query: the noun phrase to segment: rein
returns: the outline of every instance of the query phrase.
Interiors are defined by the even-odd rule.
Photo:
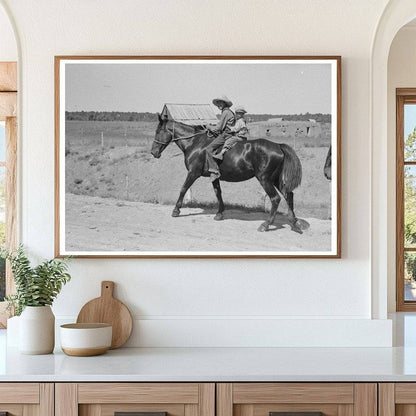
[[[175,142],[176,141],[185,140],[193,138],[197,136],[198,135],[203,134],[207,132],[207,129],[204,128],[204,130],[195,133],[189,136],[175,138],[175,128],[174,130],[175,124],[173,124],[173,128],[171,131],[170,129],[166,127],[166,130],[173,135],[171,141]],[[160,141],[156,139],[153,141],[159,144],[166,145],[170,143],[168,141],[168,143]]]
[[[174,135],[174,129],[172,130],[167,129],[172,135],[173,137],[171,141],[175,141],[184,140],[190,139],[198,135],[206,133],[206,130],[201,131],[193,134],[189,136],[175,138]]]
[[[166,145],[170,143],[168,141],[168,143],[160,141],[156,139],[155,139],[152,141],[159,144]]]

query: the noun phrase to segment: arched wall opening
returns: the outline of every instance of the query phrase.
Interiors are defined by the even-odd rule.
[[[394,225],[395,217],[395,199],[394,195],[395,165],[395,154],[394,150],[395,134],[391,135],[392,123],[395,123],[391,102],[391,92],[388,85],[388,64],[389,54],[394,38],[400,29],[416,17],[416,3],[412,0],[392,0],[386,7],[380,19],[374,38],[371,59],[371,121],[372,155],[371,159],[372,185],[371,225],[372,293],[372,318],[377,319],[386,319],[387,313],[395,311],[394,302],[395,292],[394,287],[395,271],[395,229]]]
[[[390,49],[388,61],[388,73],[387,96],[388,116],[387,135],[388,139],[387,148],[388,160],[387,158],[388,184],[388,254],[388,313],[396,312],[396,217],[395,213],[396,179],[396,161],[398,157],[396,153],[396,88],[416,88],[416,20],[412,20],[401,28],[397,33],[392,42]],[[412,123],[413,130],[413,109],[411,113],[407,112],[406,121],[406,132]],[[408,288],[405,292],[407,301],[413,297],[414,290],[408,283]],[[411,260],[408,266],[409,272],[412,267]],[[408,106],[408,111],[416,106]],[[407,173],[412,174],[414,167]],[[413,253],[409,253],[411,258],[413,257]],[[407,194],[408,199],[411,194]],[[411,213],[407,210],[408,215]]]

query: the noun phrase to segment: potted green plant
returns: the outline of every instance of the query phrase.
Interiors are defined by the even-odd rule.
[[[11,251],[1,250],[0,256],[10,261],[16,288],[16,293],[5,297],[9,310],[13,311],[15,315],[20,316],[19,321],[19,349],[21,353],[30,354],[44,354],[51,353],[54,348],[54,340],[55,318],[51,309],[53,302],[63,287],[70,279],[67,262],[68,258],[47,260],[33,267],[22,245],[15,250]]]

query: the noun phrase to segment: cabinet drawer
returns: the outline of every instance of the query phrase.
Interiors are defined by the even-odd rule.
[[[373,383],[222,383],[217,385],[217,416],[359,416],[377,416],[377,385]]]
[[[56,416],[113,416],[118,413],[141,413],[141,416],[215,416],[215,384],[211,383],[75,383],[58,383],[55,387]]]
[[[167,384],[155,383],[114,383],[108,384],[82,383],[78,385],[78,403],[171,403],[198,404],[199,400],[199,384],[195,383],[171,383]]]

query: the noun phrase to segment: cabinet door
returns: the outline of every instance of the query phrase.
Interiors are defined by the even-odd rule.
[[[217,387],[217,416],[377,416],[377,385],[372,383],[238,383],[219,383]]]
[[[54,416],[54,385],[50,383],[0,383],[0,415],[15,416]]]
[[[416,416],[416,383],[379,383],[379,409],[380,416]]]
[[[132,416],[136,413],[140,416],[215,416],[215,384],[211,383],[79,383],[75,384],[59,383],[55,387],[55,402],[56,416],[122,416],[128,412]]]

